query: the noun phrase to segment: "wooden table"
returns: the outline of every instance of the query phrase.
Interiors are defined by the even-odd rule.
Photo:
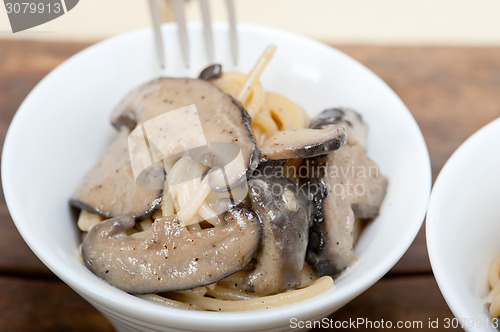
[[[390,85],[411,110],[422,130],[429,148],[434,179],[453,151],[468,137],[485,124],[500,116],[500,48],[399,47],[365,46],[336,46],[341,50],[350,55],[371,69]],[[112,331],[111,325],[94,309],[50,272],[35,256],[21,238],[14,225],[1,194],[0,209],[0,331]],[[422,228],[413,244],[398,264],[381,281],[330,317],[337,320],[361,317],[374,321],[420,321],[426,324],[429,320],[451,318],[452,314],[440,293],[432,273],[426,250],[424,228]],[[0,41],[0,134],[2,146],[6,130],[19,105],[36,83],[58,64],[88,45],[80,44],[16,41]]]

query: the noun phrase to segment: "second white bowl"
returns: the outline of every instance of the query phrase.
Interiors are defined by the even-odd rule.
[[[500,251],[500,118],[483,128],[471,137],[452,155],[443,168],[436,181],[431,196],[426,223],[427,245],[432,268],[440,289],[447,303],[455,316],[450,322],[469,331],[496,331],[490,322],[488,312],[484,300],[488,292],[487,273],[490,262]]]

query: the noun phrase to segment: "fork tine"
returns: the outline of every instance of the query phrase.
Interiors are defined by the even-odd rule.
[[[173,0],[173,7],[178,28],[179,36],[179,40],[181,47],[182,54],[186,67],[189,67],[189,49],[187,29],[186,23],[184,3],[184,0]]]
[[[232,55],[234,64],[237,65],[238,61],[238,43],[236,27],[236,19],[235,8],[233,0],[226,0],[227,9],[228,13],[230,30],[230,39]]]
[[[165,55],[162,36],[161,25],[162,22],[160,12],[159,6],[157,0],[149,0],[149,4],[152,17],[152,21],[153,25],[155,40],[156,47],[158,59],[160,66],[163,70],[165,67]]]
[[[209,62],[209,63],[213,63],[214,61],[213,35],[212,28],[210,11],[208,3],[208,0],[200,0],[200,4],[203,22],[204,30],[204,35],[206,50]]]

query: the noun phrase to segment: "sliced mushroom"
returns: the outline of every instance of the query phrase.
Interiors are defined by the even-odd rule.
[[[329,125],[316,129],[311,129],[307,128],[303,129],[295,129],[283,131],[278,131],[265,140],[261,147],[261,157],[272,160],[298,158],[314,157],[326,154],[331,151],[339,149],[346,141],[346,136],[344,128],[336,125]]]
[[[332,125],[333,124],[341,126],[346,129],[347,137],[347,143],[351,145],[358,144],[366,145],[366,139],[368,130],[368,126],[363,120],[361,115],[352,109],[339,107],[339,108],[326,109],[315,117],[311,122],[310,127],[317,129]]]
[[[245,176],[245,171],[249,174],[257,167],[259,154],[250,126],[251,120],[248,114],[241,104],[229,95],[223,92],[210,82],[199,79],[177,78],[159,78],[143,85],[129,93],[113,112],[112,117],[112,124],[118,128],[125,127],[132,129],[137,125],[165,113],[195,103],[206,140],[209,145],[216,143],[230,143],[236,145],[241,150],[241,156],[244,166],[243,175],[240,168],[230,168],[228,171],[239,174],[226,173],[227,179],[237,182]],[[227,165],[217,165],[220,159],[215,152],[210,161],[215,164],[206,166],[222,168]],[[213,179],[215,190],[225,180],[221,178]],[[200,162],[208,161],[201,156]],[[187,131],[186,136],[191,134]]]
[[[100,160],[86,175],[70,199],[70,204],[81,209],[92,211],[108,218],[126,214],[129,214],[135,217],[143,217],[152,214],[160,205],[162,189],[149,189],[138,185],[135,180],[133,175],[129,157],[128,146],[128,132],[125,130],[120,132],[116,138],[104,152]],[[160,183],[164,183],[164,173],[162,169],[152,168],[148,175],[148,181]],[[161,186],[151,186],[154,188],[161,188]]]
[[[307,255],[307,260],[320,275],[336,275],[348,267],[354,259],[354,224],[357,219],[371,219],[377,216],[386,192],[387,180],[380,172],[378,166],[367,155],[365,140],[367,128],[355,111],[345,110],[328,110],[312,121],[312,125],[328,125],[331,121],[341,124],[345,124],[352,136],[344,147],[325,156],[317,157],[307,161],[307,165],[314,176],[310,180],[316,190],[312,193],[313,209],[313,225],[310,231]]]
[[[201,71],[198,78],[201,79],[206,80],[210,80],[214,79],[219,78],[222,76],[222,66],[219,64],[214,64],[207,67]]]
[[[127,235],[127,231],[136,224],[131,216],[122,216],[102,222],[92,228],[82,244],[82,255],[86,266],[94,273],[112,285],[130,293],[152,293],[188,289],[212,283],[217,281],[245,267],[251,259],[259,245],[261,232],[259,221],[252,212],[242,207],[237,207],[227,211],[224,217],[228,225],[190,232],[176,217],[158,218],[148,231]]]
[[[255,269],[247,276],[248,284],[247,289],[261,296],[283,292],[290,289],[295,289],[300,286],[300,280],[305,258],[308,238],[310,206],[307,196],[296,184],[277,171],[272,174],[261,174],[252,178],[249,182],[252,208],[257,214],[263,226],[263,236],[259,251],[256,257],[257,263]]]

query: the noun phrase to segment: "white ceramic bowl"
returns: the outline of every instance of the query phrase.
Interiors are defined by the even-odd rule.
[[[480,130],[471,137],[452,155],[443,168],[435,183],[430,200],[426,223],[427,245],[432,268],[440,289],[446,301],[456,318],[455,323],[462,322],[466,331],[496,331],[489,323],[487,307],[483,301],[488,292],[487,277],[488,266],[493,258],[500,253],[500,152],[498,145],[500,138],[500,119],[497,119]]]
[[[420,227],[426,210],[431,182],[430,164],[425,142],[415,121],[403,103],[387,85],[369,70],[341,52],[315,41],[289,33],[259,26],[239,25],[240,57],[238,68],[233,68],[227,41],[227,25],[215,25],[216,59],[223,63],[227,70],[249,71],[257,58],[269,43],[277,44],[277,52],[265,71],[262,81],[266,89],[285,94],[301,105],[313,115],[328,107],[340,105],[352,107],[362,113],[371,128],[369,135],[369,154],[380,166],[383,173],[389,177],[390,184],[379,218],[365,230],[356,248],[358,260],[349,271],[336,281],[336,288],[308,301],[270,310],[239,313],[194,312],[175,309],[142,300],[112,287],[91,273],[83,266],[78,249],[80,238],[68,205],[68,198],[84,174],[98,159],[102,151],[115,133],[109,123],[110,112],[123,96],[134,87],[159,75],[152,34],[149,29],[131,32],[94,45],[74,56],[55,69],[37,85],[22,104],[8,131],[3,152],[2,178],[7,204],[18,229],[29,246],[53,272],[105,315],[118,330],[176,331],[183,330],[228,331],[287,330],[292,317],[305,320],[317,319],[328,315],[350,301],[377,281],[394,265],[409,247]],[[167,68],[165,75],[178,76],[195,76],[206,65],[201,26],[193,23],[189,26],[191,51],[191,69],[185,70],[178,47],[175,25],[163,26],[166,44]]]

